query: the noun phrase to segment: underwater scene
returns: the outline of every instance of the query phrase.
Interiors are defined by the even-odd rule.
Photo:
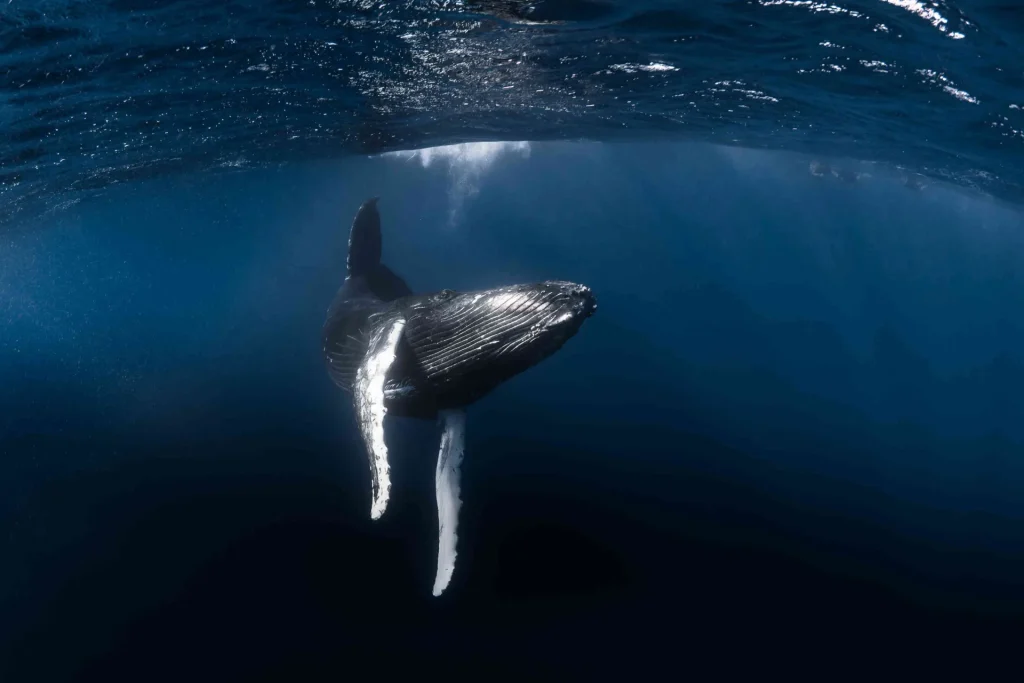
[[[620,0],[225,0],[9,0],[0,14],[0,681],[377,681],[422,676],[481,680],[744,679],[1020,681],[1024,614],[1024,5],[986,1]]]

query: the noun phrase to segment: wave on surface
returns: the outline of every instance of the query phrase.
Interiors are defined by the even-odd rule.
[[[40,199],[49,208],[71,200],[71,191],[97,191],[116,183],[173,173],[237,169],[293,161],[492,140],[692,138],[732,145],[778,148],[888,162],[1018,201],[1024,198],[1024,134],[1023,13],[1006,3],[900,0],[750,0],[727,2],[616,1],[412,0],[396,4],[369,0],[262,1],[12,0],[0,9],[0,220],[9,220]]]

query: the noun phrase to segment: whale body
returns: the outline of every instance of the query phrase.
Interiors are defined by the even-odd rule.
[[[372,501],[371,518],[378,519],[387,507],[390,491],[390,474],[384,432],[384,415],[440,420],[442,433],[435,479],[439,520],[438,568],[433,593],[438,596],[446,587],[454,569],[459,500],[459,469],[464,449],[466,407],[485,396],[503,382],[539,363],[562,347],[596,309],[596,298],[585,285],[555,280],[462,293],[447,289],[416,296],[403,279],[381,262],[381,223],[376,197],[360,206],[350,230],[346,277],[329,308],[322,332],[323,350],[329,376],[336,385],[350,394],[370,464]]]

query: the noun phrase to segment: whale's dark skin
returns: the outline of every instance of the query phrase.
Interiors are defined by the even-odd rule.
[[[597,308],[594,296],[586,286],[568,282],[550,281],[462,293],[446,290],[424,295],[414,295],[404,281],[380,263],[381,243],[379,214],[375,198],[362,204],[351,227],[347,277],[329,308],[323,331],[323,350],[331,380],[340,387],[351,392],[359,364],[364,360],[373,330],[387,319],[398,317],[406,321],[383,390],[388,415],[435,419],[440,411],[463,408],[489,393],[499,384],[533,366],[559,349]]]
[[[439,534],[437,564],[433,594],[440,595],[448,585],[455,568],[461,463],[464,451],[465,407],[489,393],[498,385],[550,356],[575,334],[597,306],[588,287],[558,280],[463,293],[447,290],[415,296],[404,281],[381,262],[380,218],[375,198],[361,205],[351,227],[346,279],[331,304],[322,330],[323,350],[330,378],[340,387],[351,393],[354,410],[369,460],[372,498],[370,516],[378,520],[387,508],[390,492],[390,467],[384,427],[385,414],[438,420],[443,428],[435,473]]]

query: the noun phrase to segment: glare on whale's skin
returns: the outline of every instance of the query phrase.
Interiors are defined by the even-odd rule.
[[[448,586],[454,567],[460,484],[460,464],[464,450],[465,408],[508,380],[558,351],[596,310],[596,301],[588,286],[556,280],[461,293],[446,289],[432,294],[414,295],[404,280],[381,262],[380,218],[375,197],[361,205],[350,230],[347,276],[329,308],[323,331],[323,350],[329,375],[335,384],[352,395],[353,406],[370,461],[372,498],[370,518],[377,519],[385,512],[390,496],[390,473],[383,421],[385,414],[440,420],[443,430],[435,475],[439,525],[438,563],[433,592],[437,596]]]

